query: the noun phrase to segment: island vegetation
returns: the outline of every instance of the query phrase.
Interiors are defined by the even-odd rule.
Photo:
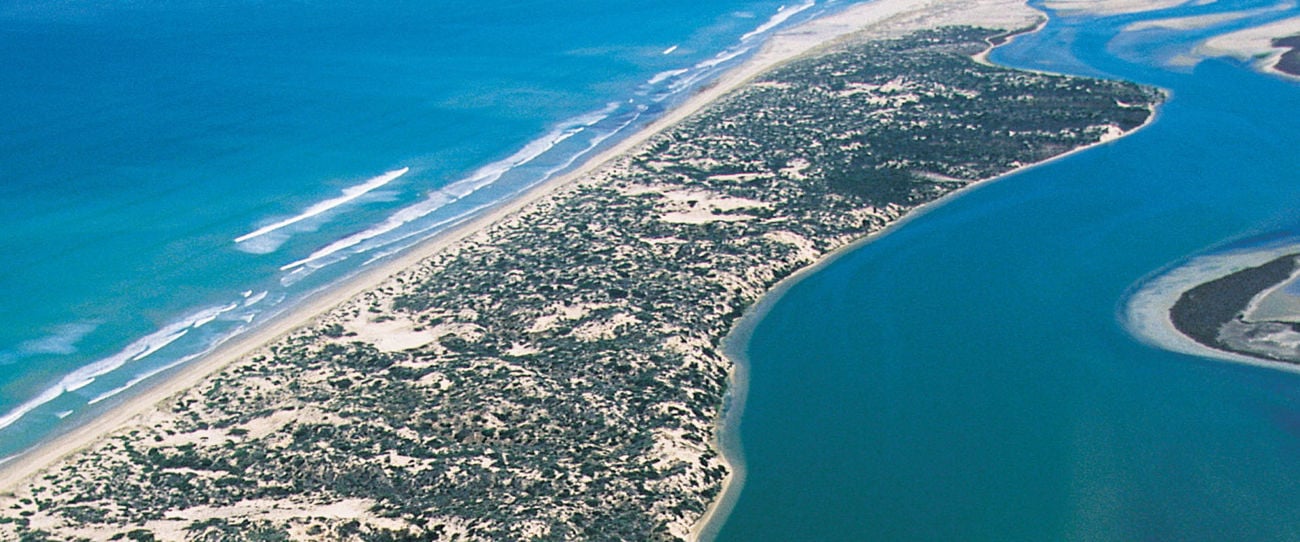
[[[1288,254],[1261,265],[1246,268],[1198,285],[1182,293],[1169,310],[1170,321],[1179,332],[1205,346],[1223,351],[1276,362],[1300,363],[1300,323],[1295,323],[1293,315],[1286,320],[1270,317],[1258,318],[1251,306],[1275,288],[1295,277],[1300,255]]]

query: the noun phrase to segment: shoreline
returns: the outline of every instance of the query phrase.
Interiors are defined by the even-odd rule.
[[[319,296],[267,320],[263,325],[164,375],[159,381],[143,385],[138,393],[92,417],[85,422],[0,463],[0,495],[14,491],[15,487],[57,462],[95,444],[113,432],[154,409],[159,404],[201,383],[203,379],[240,359],[254,355],[274,341],[316,322],[333,308],[385,283],[388,279],[560,190],[642,145],[648,139],[674,125],[764,73],[818,49],[834,45],[838,40],[861,32],[867,26],[888,21],[901,13],[913,13],[940,5],[952,4],[950,0],[930,0],[925,7],[913,7],[908,0],[880,0],[851,6],[774,33],[750,59],[718,76],[664,115],[565,174],[540,183],[488,208],[480,215],[422,241],[390,261],[360,273],[324,290]]]
[[[605,166],[609,162],[635,149],[651,137],[676,124],[761,74],[817,48],[829,44],[842,35],[810,42],[805,34],[807,26],[832,20],[859,5],[774,33],[750,59],[718,76],[664,115],[563,175],[544,181],[486,209],[482,214],[412,246],[405,253],[373,269],[363,271],[324,290],[323,294],[267,320],[263,325],[178,368],[155,383],[144,385],[137,394],[87,420],[82,424],[5,460],[0,466],[0,495],[13,491],[16,486],[36,475],[49,466],[90,446],[170,398],[199,384],[203,379],[242,358],[256,354],[273,341],[312,324],[330,310],[365,292],[381,285],[391,277],[427,259]]]
[[[998,176],[973,182],[942,197],[914,208],[879,230],[825,254],[816,261],[802,268],[777,283],[760,298],[741,318],[723,340],[723,355],[734,364],[730,378],[747,386],[749,367],[747,345],[756,327],[789,290],[813,274],[833,264],[842,258],[973,190],[1014,175],[1047,165],[1075,154],[1116,141],[1139,131],[1153,122],[1156,116],[1154,112],[1147,122],[1114,139],[1097,142],[1039,162],[1028,164]],[[717,426],[730,429],[731,436],[720,438],[719,452],[733,472],[739,472],[739,480],[727,479],[720,495],[693,529],[689,542],[707,542],[714,538],[703,538],[704,533],[716,536],[743,489],[745,474],[740,436],[738,432],[748,392],[747,388],[728,388],[729,402],[723,418]],[[1300,372],[1300,367],[1295,367],[1295,372]]]
[[[722,460],[734,472],[724,480],[722,491],[691,530],[690,542],[708,542],[713,540],[725,524],[726,519],[738,500],[746,476],[740,428],[748,392],[749,363],[747,347],[757,326],[790,289],[805,279],[851,253],[971,191],[995,182],[1119,140],[1142,131],[1158,119],[1160,108],[1153,106],[1148,108],[1151,113],[1145,122],[1122,134],[1080,147],[1035,163],[1027,164],[997,176],[976,181],[936,199],[913,208],[879,230],[831,251],[776,283],[747,310],[723,339],[722,355],[732,363],[732,370],[728,373],[729,382],[737,382],[737,387],[729,387],[725,412],[715,423],[720,432],[715,434],[715,442]],[[997,44],[988,39],[989,47],[971,57],[977,64],[994,65],[986,57],[994,49],[1012,42],[1015,38],[1040,31],[1051,19],[1046,13],[1033,9],[1038,18],[1032,25],[1008,31]],[[1172,97],[1170,90],[1161,88],[1167,99]]]

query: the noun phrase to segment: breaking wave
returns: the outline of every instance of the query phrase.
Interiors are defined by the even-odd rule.
[[[410,170],[408,166],[370,179],[362,183],[344,189],[341,195],[312,205],[299,214],[267,225],[235,238],[234,243],[241,245],[241,249],[255,253],[265,253],[274,252],[288,237],[280,236],[261,243],[248,243],[284,228],[321,215],[359,198],[374,190],[383,186],[404,175]]]
[[[139,361],[156,353],[181,338],[192,330],[207,324],[223,313],[233,310],[237,305],[234,304],[200,310],[178,321],[168,325],[133,342],[118,352],[89,364],[63,376],[56,384],[45,389],[35,397],[0,416],[0,429],[10,426],[29,413],[67,393],[79,390],[93,383],[96,379],[119,369],[131,362]]]
[[[741,41],[746,42],[769,32],[787,21],[792,17],[815,6],[815,1],[811,0],[793,8],[786,6],[781,6],[775,15],[754,30],[741,36]]]

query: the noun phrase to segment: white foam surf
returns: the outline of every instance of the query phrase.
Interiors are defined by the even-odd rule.
[[[312,205],[297,215],[267,225],[235,238],[234,243],[240,244],[312,218],[318,216],[355,200],[370,192],[383,186],[409,172],[409,166],[396,170],[387,172],[382,175],[370,179],[360,184],[345,188],[340,196],[319,202]]]
[[[427,234],[442,229],[455,226],[467,220],[475,214],[492,206],[492,204],[483,204],[448,218],[433,223],[416,230],[405,233],[389,242],[387,246],[399,245],[372,256],[361,265],[368,265],[374,262],[401,252],[421,242]]]
[[[211,321],[221,314],[235,308],[237,304],[202,309],[137,340],[114,354],[91,363],[65,375],[55,384],[45,389],[35,397],[21,404],[0,417],[0,429],[6,428],[39,407],[57,399],[64,394],[79,390],[93,383],[97,378],[117,370],[131,362],[138,361],[154,354],[178,340],[190,331]]]
[[[144,350],[130,358],[130,361],[137,361],[146,358],[178,340],[188,334],[191,329],[187,327],[179,330],[151,344]]]
[[[396,230],[431,213],[497,182],[507,173],[519,167],[531,163],[558,145],[606,119],[618,109],[620,103],[610,103],[603,109],[570,119],[543,136],[532,141],[508,157],[486,165],[474,171],[468,176],[430,193],[424,200],[398,210],[381,222],[367,229],[340,239],[317,250],[303,258],[281,266],[280,271],[293,271],[308,265],[322,266],[341,260],[335,256],[341,252]]]
[[[815,0],[811,0],[793,8],[786,6],[781,6],[775,15],[754,30],[745,34],[740,38],[742,42],[749,41],[756,37],[766,33],[779,26],[797,14],[815,6]]]
[[[647,81],[647,85],[657,85],[669,79],[690,72],[689,68],[679,69],[669,70],[657,73]]]
[[[87,401],[87,405],[94,405],[118,395],[134,387],[144,381],[163,372],[181,365],[199,357],[209,350],[205,350],[204,352],[185,356],[165,365],[138,375],[121,386],[109,390],[94,397]]]
[[[713,68],[738,57],[752,50],[752,47],[743,47],[732,49],[719,54],[708,60],[702,61],[694,66],[697,69],[704,69]]]
[[[269,292],[264,290],[256,294],[254,294],[246,295],[242,305],[244,307],[250,307],[259,303],[267,297]]]

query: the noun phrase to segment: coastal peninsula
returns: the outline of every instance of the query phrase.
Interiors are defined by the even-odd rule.
[[[732,362],[720,353],[720,343],[740,316],[778,281],[952,191],[1131,131],[1149,120],[1163,93],[1136,84],[1017,71],[971,60],[1012,28],[947,27],[858,37],[769,72],[614,160],[474,233],[223,369],[0,495],[0,538],[8,540],[676,540],[688,538],[733,471],[717,446],[715,423],[724,408]]]

